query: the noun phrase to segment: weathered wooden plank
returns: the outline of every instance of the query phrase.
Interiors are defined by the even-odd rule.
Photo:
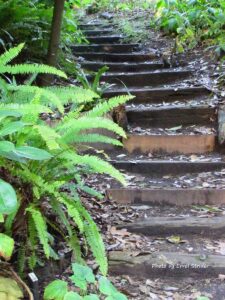
[[[168,153],[194,154],[208,153],[214,151],[216,146],[216,137],[214,134],[206,135],[143,135],[129,134],[127,139],[123,139],[123,143],[126,150],[130,153],[136,152],[143,153],[153,153],[157,152]]]
[[[188,70],[171,71],[163,70],[162,71],[154,72],[145,72],[113,73],[108,73],[104,74],[101,78],[102,81],[110,83],[118,84],[123,86],[124,84],[130,86],[143,86],[151,86],[167,84],[176,82],[177,81],[181,81],[191,76],[192,72]]]
[[[106,53],[108,52],[91,53],[85,52],[87,53],[81,52],[76,52],[76,56],[80,56],[85,58],[86,59],[94,61],[99,61],[97,60],[108,62],[142,62],[149,61],[153,59],[156,59],[157,57],[155,53],[146,54],[128,53]]]
[[[132,223],[127,223],[117,226],[118,229],[125,228],[130,232],[139,233],[152,236],[155,235],[168,235],[181,234],[190,235],[197,234],[201,236],[216,236],[221,237],[225,232],[225,216],[219,217],[202,218],[190,216],[191,217],[174,217],[149,217],[149,219],[136,221]]]
[[[116,188],[107,190],[107,194],[108,198],[113,200],[121,204],[140,205],[167,205],[183,207],[194,205],[218,205],[225,204],[225,189],[193,189],[171,189],[167,188],[161,189],[141,188],[143,189],[135,188],[137,189],[123,188]]]
[[[192,99],[197,99],[203,97],[210,96],[210,91],[204,87],[189,87],[185,88],[133,88],[129,88],[129,92],[137,97],[131,102],[140,104],[141,103],[158,103],[167,102],[180,101],[184,101]],[[125,94],[127,93],[127,89],[113,89],[105,92],[104,97],[108,98]],[[135,87],[135,82],[134,85]]]
[[[138,126],[161,127],[159,128],[166,127],[170,127],[182,125],[207,125],[212,124],[216,117],[215,112],[215,108],[206,106],[199,106],[195,107],[189,106],[183,107],[185,106],[168,106],[164,107],[160,107],[146,108],[141,109],[133,107],[127,109],[127,116],[128,122],[134,126]]]
[[[220,274],[225,274],[225,260],[223,255],[208,255],[203,261],[200,254],[189,254],[178,252],[156,252],[148,255],[136,256],[136,257],[129,252],[110,252],[109,259],[109,269],[111,274],[122,275],[131,275],[141,278],[155,278],[160,276],[160,278],[171,277],[181,277],[206,278],[214,277],[215,279]]]
[[[84,52],[85,53],[89,52],[91,53],[101,52],[105,52],[112,53],[110,52],[117,53],[121,53],[132,52],[134,49],[139,47],[139,44],[100,44],[96,45],[92,44],[90,45],[81,45],[73,46],[72,49],[75,54]]]
[[[110,162],[116,167],[123,170],[133,173],[147,175],[147,174],[153,177],[163,176],[168,174],[173,175],[183,174],[187,173],[191,173],[208,172],[220,170],[225,168],[225,161],[219,161],[215,162],[211,161],[197,161],[193,162],[189,161],[179,161],[173,160],[175,161],[161,160],[149,160],[127,161],[116,161],[114,160]]]
[[[218,112],[218,139],[220,144],[223,145],[225,142],[225,106],[220,106]]]
[[[95,36],[108,35],[112,34],[115,32],[111,29],[98,29],[94,30],[83,30],[83,34],[88,37],[89,36]]]
[[[86,61],[86,62],[81,63],[82,67],[88,69],[88,70],[97,71],[101,68],[106,65],[109,67],[109,71],[114,72],[138,72],[149,71],[154,70],[161,69],[164,67],[163,63],[159,62],[145,63],[110,63],[94,62],[90,62]]]
[[[120,35],[115,35],[105,36],[101,35],[103,36],[88,36],[87,39],[90,43],[96,44],[113,43],[117,43],[123,39],[124,38]]]

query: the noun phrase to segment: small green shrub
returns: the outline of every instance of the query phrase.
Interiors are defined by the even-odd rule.
[[[92,269],[87,266],[83,266],[79,264],[75,263],[72,266],[73,275],[70,278],[72,285],[78,290],[76,292],[69,288],[67,282],[62,280],[56,280],[52,282],[45,288],[44,295],[44,300],[67,300],[71,299],[78,300],[101,300],[103,296],[105,300],[126,300],[127,298],[124,294],[120,293],[106,277],[94,275]]]

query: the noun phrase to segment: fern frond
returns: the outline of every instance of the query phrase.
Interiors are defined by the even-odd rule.
[[[50,251],[49,240],[46,222],[45,221],[41,213],[38,209],[31,207],[30,207],[25,210],[28,212],[29,212],[34,222],[38,237],[43,247],[44,252],[47,258],[51,257],[50,256]]]
[[[22,50],[25,44],[23,43],[19,44],[18,46],[11,48],[7,51],[1,55],[0,56],[0,65],[3,66],[10,62],[11,61],[16,57],[17,57]]]
[[[10,104],[6,104],[2,103],[4,104],[0,104],[0,118],[4,116],[13,116],[17,117],[26,115],[32,113],[32,111],[35,111],[39,113],[39,114],[44,113],[52,113],[52,110],[46,106],[42,105],[34,104]]]
[[[50,66],[46,65],[36,64],[38,65],[32,64],[19,64],[11,66],[12,65],[1,65],[0,63],[0,74],[7,73],[12,74],[10,75],[23,74],[35,74],[33,73],[42,74],[49,74],[56,75],[63,78],[67,78],[66,74],[62,71]]]
[[[68,242],[70,246],[73,251],[76,261],[77,262],[83,264],[84,264],[84,261],[82,257],[82,254],[80,245],[79,240],[76,233],[74,231],[71,237]]]
[[[69,143],[102,143],[111,144],[117,146],[123,146],[123,144],[119,141],[113,138],[108,137],[103,135],[97,134],[80,134],[82,135],[77,135],[71,136]]]
[[[83,156],[76,154],[72,152],[66,152],[61,155],[66,159],[69,160],[74,164],[77,165],[85,165],[91,168],[94,172],[102,174],[106,174],[116,179],[125,185],[125,180],[123,175],[115,168],[109,163],[95,156],[87,155],[83,155]]]
[[[41,137],[46,144],[49,150],[55,150],[60,148],[59,144],[57,143],[57,139],[61,138],[60,137],[60,135],[56,133],[56,131],[48,126],[40,125],[38,125],[33,128],[36,128]]]
[[[61,102],[61,101],[56,94],[46,89],[37,87],[38,86],[18,85],[8,85],[8,90],[11,91],[17,92],[15,95],[17,103],[20,98],[22,102],[23,101],[30,102],[33,100],[34,94],[39,93],[41,94],[40,100],[42,105],[43,104],[49,104],[49,102],[55,106],[62,113],[64,112],[64,108]]]
[[[121,96],[114,97],[104,102],[97,105],[91,110],[86,113],[86,116],[91,117],[100,117],[102,116],[113,109],[114,108],[122,104],[123,104],[132,99],[136,97],[129,95],[123,95]]]
[[[63,134],[61,138],[62,142],[70,142],[71,138],[73,138],[73,136],[81,131],[89,129],[98,128],[103,128],[116,133],[117,134],[123,137],[126,137],[126,134],[123,129],[116,124],[112,120],[103,118],[93,118],[83,117],[76,120],[70,120],[67,122],[63,124],[58,123],[60,124],[57,126],[57,131],[61,132]]]
[[[46,89],[58,96],[61,100],[61,101],[64,105],[70,103],[74,103],[78,104],[90,102],[94,101],[94,100],[99,98],[99,95],[95,93],[91,90],[81,88],[81,87],[73,86],[71,86],[67,87],[50,87]]]
[[[79,212],[83,217],[86,221],[84,224],[85,224],[84,232],[86,239],[95,258],[97,263],[99,264],[100,270],[104,276],[106,276],[108,271],[108,264],[106,255],[105,250],[104,242],[103,241],[98,227],[86,209],[82,206],[80,202],[78,202],[77,205]]]
[[[79,213],[76,207],[76,202],[74,201],[70,201],[65,197],[61,197],[60,196],[59,201],[66,206],[68,215],[71,217],[74,222],[78,226],[80,233],[83,233],[84,231],[84,224],[80,214]]]

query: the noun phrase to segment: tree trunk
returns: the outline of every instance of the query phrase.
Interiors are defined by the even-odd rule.
[[[54,0],[54,8],[52,21],[50,37],[48,50],[47,59],[47,64],[55,67],[57,63],[57,54],[59,46],[60,40],[61,27],[63,18],[63,15],[65,0]],[[46,86],[50,85],[53,79],[53,75],[45,74],[47,75],[42,76],[41,83],[42,86]]]

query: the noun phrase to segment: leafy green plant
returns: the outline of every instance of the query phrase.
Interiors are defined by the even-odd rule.
[[[84,154],[81,150],[86,144],[101,142],[118,146],[122,144],[118,140],[99,134],[87,133],[91,128],[105,128],[115,133],[119,136],[125,137],[125,132],[111,120],[101,117],[115,107],[129,100],[132,96],[122,96],[113,98],[98,105],[86,113],[81,113],[83,106],[99,97],[93,91],[74,86],[41,88],[30,84],[32,80],[23,85],[16,83],[15,78],[11,81],[10,76],[17,74],[26,74],[49,73],[63,77],[67,77],[63,72],[47,66],[27,64],[19,65],[10,65],[11,60],[17,56],[23,48],[22,44],[0,56],[0,72],[2,76],[0,80],[1,99],[0,110],[0,175],[2,180],[10,185],[15,189],[18,200],[13,202],[12,211],[4,210],[2,204],[0,213],[2,220],[4,216],[4,234],[14,238],[19,246],[19,265],[22,270],[26,262],[32,270],[43,257],[57,259],[57,241],[61,240],[66,242],[73,251],[77,261],[83,262],[83,255],[79,237],[83,237],[100,267],[101,274],[106,275],[107,271],[107,261],[103,242],[97,226],[83,205],[79,197],[79,189],[91,194],[100,195],[94,190],[84,185],[83,175],[90,173],[105,173],[124,183],[123,175],[107,162],[93,155]],[[6,202],[1,200],[0,204]]]
[[[68,287],[68,282],[61,280],[56,280],[50,283],[45,289],[44,296],[44,300],[67,300],[71,299],[82,300],[98,300],[103,297],[106,300],[126,300],[127,298],[124,294],[120,293],[110,281],[106,277],[94,275],[92,269],[87,266],[79,265],[81,264],[73,263],[72,268],[73,274],[70,279],[77,290],[77,292],[72,291]]]
[[[214,0],[210,1],[204,0],[157,0],[155,8],[155,18],[152,24],[154,24],[168,33],[176,36],[177,50],[181,52],[188,48],[192,48],[201,42],[206,41],[208,45],[214,45],[217,52],[223,51],[225,43],[225,0]]]

